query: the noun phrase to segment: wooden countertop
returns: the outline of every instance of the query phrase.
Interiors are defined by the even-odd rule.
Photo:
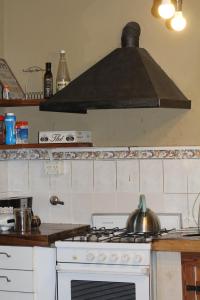
[[[154,251],[158,251],[179,252],[199,252],[200,254],[200,234],[195,236],[185,236],[188,234],[198,234],[197,229],[189,231],[187,228],[186,232],[177,232],[175,231],[154,239],[152,243],[152,250]]]
[[[74,235],[77,234],[84,232],[88,229],[89,225],[73,224],[62,224],[46,223],[42,223],[38,229],[33,229],[32,232],[23,234],[12,231],[0,232],[0,245],[23,246],[44,246],[48,247],[49,246],[53,243],[58,240],[61,240]]]

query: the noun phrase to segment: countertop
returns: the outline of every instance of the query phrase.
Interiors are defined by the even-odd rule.
[[[84,232],[88,229],[89,225],[73,224],[64,224],[46,223],[42,223],[38,229],[34,229],[29,233],[27,233],[23,234],[12,231],[0,232],[0,245],[23,246],[43,246],[47,247],[49,246],[57,240],[64,239],[71,236]]]
[[[55,241],[65,239],[71,236],[86,232],[90,225],[74,224],[64,224],[46,223],[42,223],[38,229],[34,229],[29,233],[22,234],[12,231],[0,232],[0,245],[23,246],[43,246],[47,247],[52,245]],[[155,251],[183,252],[200,252],[200,234],[197,229],[188,228],[183,230],[175,231],[168,233],[153,239],[152,244],[152,250]],[[186,234],[191,234],[194,236],[186,236]]]
[[[169,233],[154,239],[152,243],[152,250],[155,251],[159,251],[180,252],[199,252],[200,254],[200,234],[197,229],[198,228],[186,228],[181,230],[175,231],[173,231]]]

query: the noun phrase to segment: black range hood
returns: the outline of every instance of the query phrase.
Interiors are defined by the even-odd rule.
[[[140,25],[134,22],[129,22],[123,29],[121,40],[122,44],[122,48],[117,48],[93,66],[71,82],[70,84],[52,97],[44,102],[40,106],[40,110],[45,111],[83,113],[87,113],[87,110],[94,109],[149,108],[154,108],[158,107],[167,108],[174,108],[191,109],[191,101],[187,99],[175,84],[154,60],[145,49],[139,47]]]

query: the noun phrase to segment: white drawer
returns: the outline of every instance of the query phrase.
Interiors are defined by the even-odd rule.
[[[34,300],[34,294],[27,293],[11,292],[5,292],[0,291],[0,299],[5,300]]]
[[[0,268],[5,269],[17,269],[28,270],[32,270],[33,260],[33,248],[31,247],[26,247],[8,246],[0,246]]]
[[[0,269],[0,290],[3,291],[10,291],[29,292],[33,292],[33,272],[31,271],[10,270],[8,270]]]

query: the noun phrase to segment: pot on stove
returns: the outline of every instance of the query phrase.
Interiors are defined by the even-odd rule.
[[[127,231],[130,233],[145,233],[156,234],[160,232],[160,222],[158,217],[153,211],[146,207],[146,202],[145,195],[140,195],[139,206],[138,204],[138,209],[132,212],[127,221]]]

